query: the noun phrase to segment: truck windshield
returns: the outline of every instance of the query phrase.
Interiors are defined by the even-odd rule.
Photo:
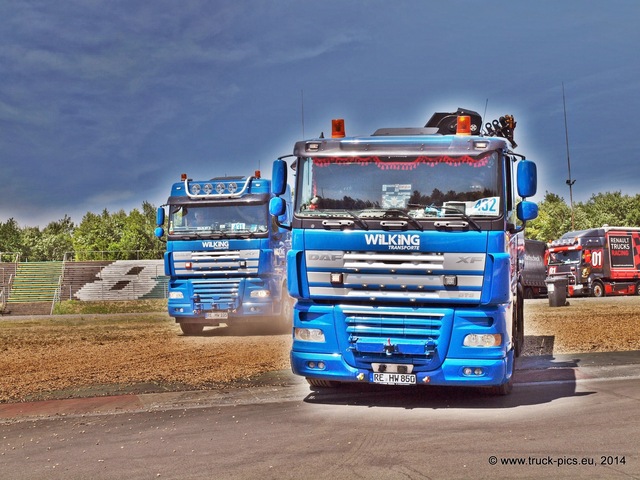
[[[581,251],[577,250],[573,250],[569,251],[565,249],[564,251],[550,252],[549,259],[549,265],[577,264],[580,262],[581,255]]]
[[[398,211],[417,219],[423,218],[460,215],[497,217],[502,214],[499,185],[499,159],[496,151],[479,156],[378,156],[356,157],[309,157],[300,159],[297,171],[298,178],[297,189],[296,213],[300,216],[352,216],[356,214],[361,218],[381,218]]]
[[[195,235],[201,237],[240,236],[258,234],[266,234],[268,230],[268,213],[266,204],[210,205],[171,205],[169,219],[169,235]]]

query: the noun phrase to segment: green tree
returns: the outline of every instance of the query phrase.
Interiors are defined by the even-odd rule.
[[[603,227],[603,225],[618,226],[633,226],[637,224],[630,218],[630,214],[637,205],[637,200],[628,195],[624,195],[620,192],[607,192],[592,195],[588,201],[577,205],[576,209],[582,212],[581,220],[585,223],[581,223],[580,229]]]
[[[80,224],[74,231],[72,238],[73,249],[77,260],[120,259],[154,259],[161,258],[164,246],[154,235],[156,208],[148,202],[143,202],[142,211],[134,208],[128,215],[123,209],[111,214],[106,209],[99,215],[88,212]]]
[[[111,216],[106,208],[100,216],[91,212],[87,212],[78,226],[74,231],[72,239],[73,248],[76,260],[93,260],[108,259],[107,252],[111,251],[111,247],[117,243],[117,235],[114,231]]]
[[[571,210],[562,197],[547,191],[544,198],[538,205],[539,213],[537,218],[527,223],[526,234],[528,238],[539,240],[547,242],[558,238],[571,229]]]
[[[155,223],[155,208],[146,202],[143,205],[143,211],[141,212],[137,209],[132,210],[127,217],[123,229],[122,236],[119,243],[119,249],[123,254],[123,258],[134,259],[150,259],[161,258],[163,247],[162,243],[157,240],[153,234]]]
[[[5,222],[0,222],[0,261],[13,261],[16,253],[22,254],[23,250],[21,230],[17,222],[14,218],[10,218]]]
[[[63,260],[65,253],[73,250],[72,236],[74,231],[75,225],[69,216],[65,215],[62,219],[49,223],[43,230],[40,236],[39,241],[36,245],[36,252],[40,259],[49,261],[56,260]]]
[[[625,221],[624,225],[640,227],[640,194],[638,194],[634,197],[633,197],[629,204],[629,209],[626,214]]]
[[[20,239],[21,245],[20,250],[21,252],[20,261],[42,261],[44,260],[39,253],[38,245],[41,241],[41,232],[39,227],[24,227],[20,229]]]

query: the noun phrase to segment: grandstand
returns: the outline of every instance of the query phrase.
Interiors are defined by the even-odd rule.
[[[134,300],[156,298],[166,298],[168,277],[164,276],[163,260],[117,260],[111,261],[19,262],[0,262],[0,313],[23,314],[50,314],[55,302],[63,300],[100,301]]]

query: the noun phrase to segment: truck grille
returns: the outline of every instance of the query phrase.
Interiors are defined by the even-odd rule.
[[[192,282],[194,295],[198,295],[200,299],[200,303],[210,303],[218,305],[222,305],[227,304],[228,308],[232,308],[237,303],[241,279],[219,279],[221,280],[210,279],[206,280],[195,280]]]
[[[410,359],[411,363],[417,366],[428,366],[431,362],[439,359],[438,350],[441,340],[448,343],[442,336],[448,336],[443,326],[446,317],[445,313],[423,311],[415,309],[401,311],[362,307],[344,307],[345,324],[348,341],[347,349],[351,351],[358,366],[366,367],[373,362],[402,362],[404,358]]]
[[[173,255],[176,276],[186,276],[209,275],[218,273],[226,275],[249,275],[258,273],[260,250],[256,249],[250,250],[208,251],[196,251],[174,252]]]
[[[480,301],[486,256],[482,253],[401,253],[377,252],[312,251],[306,251],[307,275],[311,298],[334,298],[339,297],[370,302],[381,301],[415,302],[428,301],[438,301],[443,302],[453,300],[470,303]],[[455,278],[455,285],[445,286],[445,277]]]

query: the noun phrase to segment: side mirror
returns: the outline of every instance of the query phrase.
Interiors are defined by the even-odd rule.
[[[285,214],[286,210],[286,205],[285,200],[279,197],[275,197],[270,200],[269,207],[269,211],[271,215],[275,217],[279,217]]]
[[[518,219],[524,222],[535,219],[538,215],[538,206],[536,203],[529,201],[521,201],[517,206],[517,215]]]
[[[287,185],[287,163],[283,160],[279,159],[274,161],[272,171],[272,193],[277,196],[283,195],[285,193]]]
[[[535,195],[537,188],[537,170],[534,162],[524,159],[518,164],[517,171],[517,183],[518,195],[523,198],[526,198]]]
[[[160,207],[158,207],[156,214],[156,225],[160,227],[164,225],[165,219],[165,213],[164,208]]]
[[[154,231],[155,236],[160,239],[164,236],[164,229],[161,227],[157,227]]]
[[[280,197],[271,198],[269,205],[269,212],[279,229],[288,231],[292,229],[291,225],[287,225],[282,223],[282,221],[286,221],[287,217],[287,207],[286,203],[284,199]]]

